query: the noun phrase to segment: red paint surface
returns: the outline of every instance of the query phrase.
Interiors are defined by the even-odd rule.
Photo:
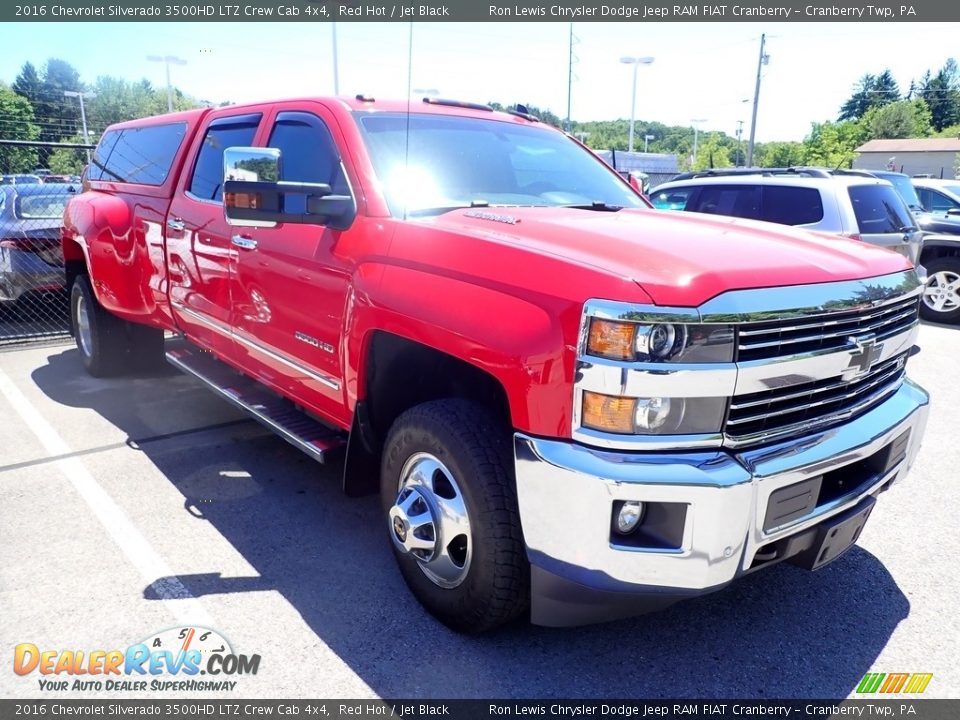
[[[441,350],[484,369],[504,385],[515,428],[544,436],[569,437],[576,342],[583,302],[591,298],[694,307],[728,290],[837,281],[883,275],[910,267],[903,257],[866,245],[748,221],[642,210],[611,213],[555,208],[494,208],[492,212],[512,217],[514,224],[467,216],[463,210],[408,222],[390,218],[351,110],[405,111],[408,104],[308,99],[177,115],[188,123],[188,134],[165,185],[158,188],[102,182],[70,201],[65,217],[65,257],[86,259],[99,300],[123,318],[178,330],[227,361],[341,427],[349,428],[356,401],[364,396],[365,353],[373,331],[393,333]],[[219,206],[189,199],[183,188],[208,120],[227,113],[265,112],[254,144],[265,145],[274,114],[287,110],[309,111],[324,119],[340,148],[358,204],[358,217],[346,232],[299,224],[267,228],[233,228],[226,224]],[[468,116],[525,124],[529,121],[505,115],[416,103],[413,111]],[[234,338],[231,332],[340,384],[337,391]],[[233,233],[256,239],[258,250],[246,253],[230,245]],[[295,339],[297,330],[310,335],[333,352]],[[184,232],[166,230],[168,215],[184,220]]]

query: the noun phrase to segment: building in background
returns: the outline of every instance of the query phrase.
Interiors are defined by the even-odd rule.
[[[867,170],[890,170],[905,173],[909,175],[928,175],[938,178],[953,178],[960,173],[960,138],[924,138],[920,139],[878,139],[869,141],[855,150],[859,154],[853,163],[853,168]]]

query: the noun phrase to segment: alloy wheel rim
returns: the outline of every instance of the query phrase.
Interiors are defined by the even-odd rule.
[[[414,558],[423,574],[440,588],[454,588],[461,584],[468,574],[472,557],[472,537],[470,521],[463,495],[453,474],[439,459],[428,453],[416,453],[408,459],[401,470],[397,498],[389,513],[389,530],[395,546],[401,552]]]
[[[925,305],[933,311],[942,313],[951,312],[960,308],[960,274],[950,271],[940,271],[931,275],[924,290],[923,299]]]
[[[80,343],[80,349],[86,357],[90,357],[92,353],[92,337],[89,314],[86,301],[81,294],[77,302],[76,317],[76,323],[78,336]]]

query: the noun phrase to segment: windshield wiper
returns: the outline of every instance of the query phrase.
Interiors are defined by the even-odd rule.
[[[407,213],[407,217],[416,217],[436,215],[460,209],[479,208],[489,207],[489,202],[482,200],[476,200],[466,204],[454,204],[443,206],[439,206],[422,208],[418,208]]]
[[[615,212],[623,209],[623,206],[615,205],[610,205],[602,201],[594,201],[588,204],[571,204],[563,205],[560,207],[597,211],[602,211]]]

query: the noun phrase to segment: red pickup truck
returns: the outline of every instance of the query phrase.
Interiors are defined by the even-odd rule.
[[[750,221],[653,211],[624,180],[580,144],[528,115],[434,99],[413,105],[360,98],[291,100],[165,115],[111,126],[104,134],[86,175],[86,188],[66,208],[63,242],[77,345],[88,372],[101,377],[165,357],[320,461],[343,461],[343,489],[352,494],[380,491],[384,528],[410,591],[441,621],[463,632],[482,632],[526,613],[538,624],[571,625],[635,614],[720,588],[743,575],[785,560],[816,570],[854,544],[879,494],[906,474],[918,450],[927,417],[928,395],[904,376],[916,335],[921,280],[905,257],[877,248]]]

